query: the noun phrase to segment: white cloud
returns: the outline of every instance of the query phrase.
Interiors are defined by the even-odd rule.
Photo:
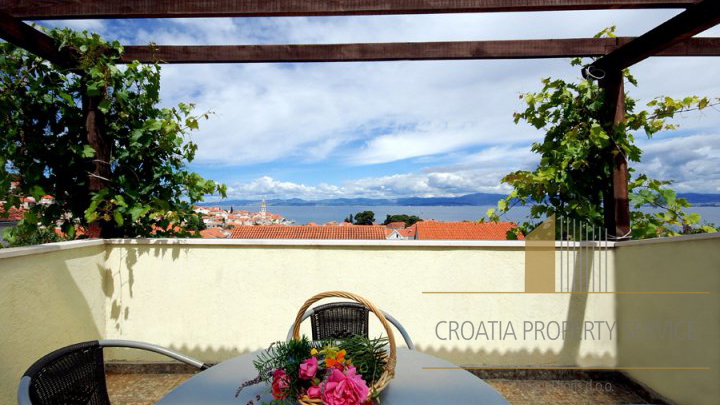
[[[535,165],[539,162],[539,157],[531,151],[529,147],[525,146],[506,146],[502,145],[489,147],[477,153],[471,154],[460,160],[460,165],[470,165],[486,167],[504,167],[522,169],[528,169]]]
[[[468,147],[495,145],[504,142],[528,144],[543,135],[527,127],[512,125],[512,113],[522,108],[516,94],[538,89],[540,77],[550,76],[574,79],[580,74],[563,60],[397,62],[387,63],[216,65],[166,66],[163,73],[163,96],[168,101],[194,99],[202,109],[213,109],[218,114],[203,126],[196,139],[200,145],[198,160],[203,164],[246,165],[289,158],[315,162],[330,158],[343,160],[354,165],[364,165],[460,151]],[[504,38],[575,37],[588,36],[610,23],[619,24],[622,35],[638,35],[676,12],[643,10],[646,19],[635,19],[639,12],[551,13],[432,16],[396,16],[357,18],[305,18],[245,20],[174,20],[171,27],[146,32],[146,39],[165,34],[173,44],[185,41],[184,35],[193,37],[192,43],[311,43],[408,40],[438,40]],[[706,58],[663,59],[646,61],[636,70],[642,88],[630,91],[644,101],[657,94],[682,95],[720,90],[713,79],[720,70]],[[682,122],[690,129],[718,124],[719,119]],[[676,75],[679,70],[700,72],[696,75]],[[355,150],[345,147],[351,143],[358,146]]]
[[[720,192],[720,133],[711,133],[678,138],[662,139],[656,139],[642,142],[642,147],[644,151],[642,163],[635,166],[638,172],[648,174],[651,178],[674,181],[672,188],[682,192],[699,192],[716,193]]]
[[[228,187],[228,198],[303,198],[318,199],[337,195],[342,192],[336,187],[325,184],[321,184],[317,186],[309,186],[295,183],[278,181],[268,176],[264,176],[248,183],[237,183]]]
[[[78,31],[82,31],[86,30],[88,31],[97,33],[101,35],[106,35],[106,23],[102,20],[62,20],[60,21],[40,21],[39,23],[44,26],[53,27],[63,27]]]
[[[417,196],[424,197],[455,196],[478,192],[493,193],[509,193],[509,186],[500,184],[500,179],[512,170],[531,169],[537,164],[537,156],[524,147],[493,146],[480,152],[459,157],[457,164],[449,167],[430,167],[420,172],[361,178],[344,182],[340,185],[320,184],[316,186],[281,181],[265,176],[250,182],[233,184],[229,190],[229,198],[297,198],[312,199],[361,197],[368,198],[391,198]],[[644,140],[639,143],[644,151],[644,162],[633,166],[639,172],[661,180],[675,179],[673,188],[681,192],[720,192],[720,134],[702,134],[692,136],[664,139]]]
[[[512,124],[512,113],[521,107],[516,94],[523,88],[530,89],[539,79],[512,72],[511,62],[425,62],[336,64],[287,66],[280,65],[214,66],[168,66],[163,69],[163,99],[169,104],[183,100],[195,100],[200,111],[213,110],[217,114],[203,124],[195,139],[200,145],[198,161],[202,163],[241,165],[275,161],[284,158],[318,161],[331,157],[355,164],[372,164],[457,151],[470,146],[492,145],[501,142],[527,142],[538,136],[536,132]],[[540,62],[518,61],[520,65],[537,67],[538,63],[551,68],[564,65],[560,61]],[[353,142],[360,145],[355,151],[343,146]],[[510,74],[496,78],[504,70]]]
[[[567,60],[514,60],[506,61],[456,61],[305,64],[187,65],[164,66],[162,76],[162,97],[165,105],[194,101],[200,113],[211,109],[217,114],[201,125],[201,129],[193,136],[199,147],[196,163],[217,166],[237,166],[290,161],[317,164],[332,160],[355,166],[372,165],[406,159],[427,161],[455,159],[449,167],[428,169],[420,173],[408,173],[351,180],[338,186],[308,186],[268,179],[238,186],[238,194],[285,193],[298,196],[351,195],[379,196],[402,195],[448,195],[467,191],[496,190],[502,173],[530,167],[536,160],[529,152],[530,143],[541,139],[544,134],[526,126],[512,124],[512,113],[523,108],[517,94],[540,89],[539,79],[550,76],[572,80],[579,76],[579,69],[568,66]],[[617,25],[619,35],[639,35],[680,12],[676,10],[617,10],[609,11],[356,17],[249,19],[175,19],[161,22],[146,19],[144,23],[83,21],[52,22],[100,30],[108,39],[121,39],[124,43],[205,44],[337,43],[589,37],[606,26]],[[660,94],[678,97],[694,94],[720,95],[720,65],[712,58],[652,58],[633,68],[641,88],[627,90],[643,103]],[[695,162],[669,163],[674,151],[657,146],[657,153],[649,149],[645,166],[653,177],[675,176],[684,189],[715,191],[713,158],[695,147]],[[711,110],[702,117],[691,114],[679,124],[692,133],[708,132],[720,124],[720,114]],[[720,35],[718,27],[702,35]],[[664,164],[679,165],[677,170],[665,169]],[[688,144],[677,141],[675,148],[686,148]],[[659,140],[648,141],[648,149]]]
[[[495,193],[508,193],[509,187],[499,184],[499,179],[508,172],[494,169],[468,169],[447,171],[437,169],[419,173],[410,173],[357,179],[345,182],[339,186],[322,183],[316,186],[310,186],[303,184],[279,181],[267,176],[245,183],[235,183],[228,187],[228,199],[242,199],[301,198],[311,200],[331,198],[351,198],[360,197],[367,198],[430,197],[457,196],[478,192]]]
[[[390,162],[403,159],[422,156],[448,153],[475,144],[483,135],[473,133],[477,128],[468,129],[462,128],[448,128],[448,123],[427,123],[411,131],[400,131],[385,135],[378,136],[368,141],[363,149],[349,158],[350,162],[354,164],[370,164]]]

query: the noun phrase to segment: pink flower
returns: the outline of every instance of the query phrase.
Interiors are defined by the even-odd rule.
[[[321,394],[321,390],[320,386],[313,386],[307,389],[307,396],[310,398],[320,398]]]
[[[274,371],[273,375],[272,388],[272,395],[275,400],[282,400],[286,398],[288,394],[289,382],[288,377],[285,371],[280,369]]]
[[[348,367],[345,373],[337,369],[333,369],[322,394],[322,400],[328,405],[359,405],[365,403],[368,398],[369,390],[367,385],[360,375],[356,374],[356,367]]]
[[[304,361],[300,366],[299,379],[309,380],[314,379],[318,370],[318,361],[314,356],[309,359]]]

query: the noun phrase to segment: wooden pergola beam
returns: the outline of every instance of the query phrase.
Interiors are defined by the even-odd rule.
[[[651,56],[658,54],[691,37],[720,23],[720,0],[703,0],[683,12],[639,37],[622,46],[594,62],[591,66],[608,73],[625,69]]]
[[[91,0],[9,0],[0,5],[0,10],[19,18],[29,20],[52,19],[125,18],[229,17],[308,16],[414,14],[484,12],[508,12],[650,8],[684,8],[695,4],[698,0],[431,0],[254,0]]]
[[[26,24],[22,21],[0,11],[0,38],[8,42],[23,48],[34,54],[43,58],[63,68],[72,68],[76,66],[77,57],[68,49],[58,50],[58,45],[55,40],[42,32]]]
[[[157,62],[178,64],[187,63],[266,63],[390,61],[405,60],[456,60],[556,58],[602,56],[623,45],[632,41],[632,38],[523,40],[501,41],[435,42],[401,43],[329,44],[319,45],[259,45],[187,46],[126,46],[122,61],[128,63],[136,60],[145,63]],[[694,38],[678,44],[658,54],[658,56],[720,56],[720,38]]]

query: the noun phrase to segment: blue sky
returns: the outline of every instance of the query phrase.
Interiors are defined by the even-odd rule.
[[[565,60],[511,60],[507,61],[446,61],[359,63],[172,65],[162,67],[162,105],[195,102],[198,112],[215,112],[191,137],[200,147],[192,169],[209,178],[228,184],[230,198],[299,198],[435,196],[508,191],[498,180],[509,171],[532,168],[538,159],[528,151],[531,143],[542,138],[542,133],[524,125],[513,125],[512,114],[522,108],[518,94],[539,89],[541,77],[553,77],[574,80],[580,73]],[[637,36],[677,14],[677,10],[621,10],[609,11],[355,17],[289,18],[53,21],[42,24],[90,30],[125,44],[250,44],[382,42],[590,37],[607,26],[618,25],[618,35]],[[688,114],[678,121],[682,130],[639,142],[646,151],[643,162],[634,168],[657,178],[675,181],[678,191],[720,192],[720,111],[710,110],[703,114]],[[680,97],[691,95],[720,96],[720,64],[716,58],[651,58],[633,68],[641,87],[628,89],[643,103],[658,95]],[[717,26],[701,35],[720,36]]]

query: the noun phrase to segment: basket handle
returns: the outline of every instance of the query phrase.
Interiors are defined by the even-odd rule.
[[[367,300],[355,294],[341,291],[328,291],[316,295],[306,301],[300,309],[296,317],[293,328],[293,340],[300,340],[300,326],[303,316],[309,307],[314,303],[325,298],[336,297],[350,299],[363,305],[371,311],[379,320],[385,329],[387,333],[390,349],[387,361],[387,370],[390,376],[394,376],[396,361],[396,344],[393,332],[389,323],[381,311]]]

